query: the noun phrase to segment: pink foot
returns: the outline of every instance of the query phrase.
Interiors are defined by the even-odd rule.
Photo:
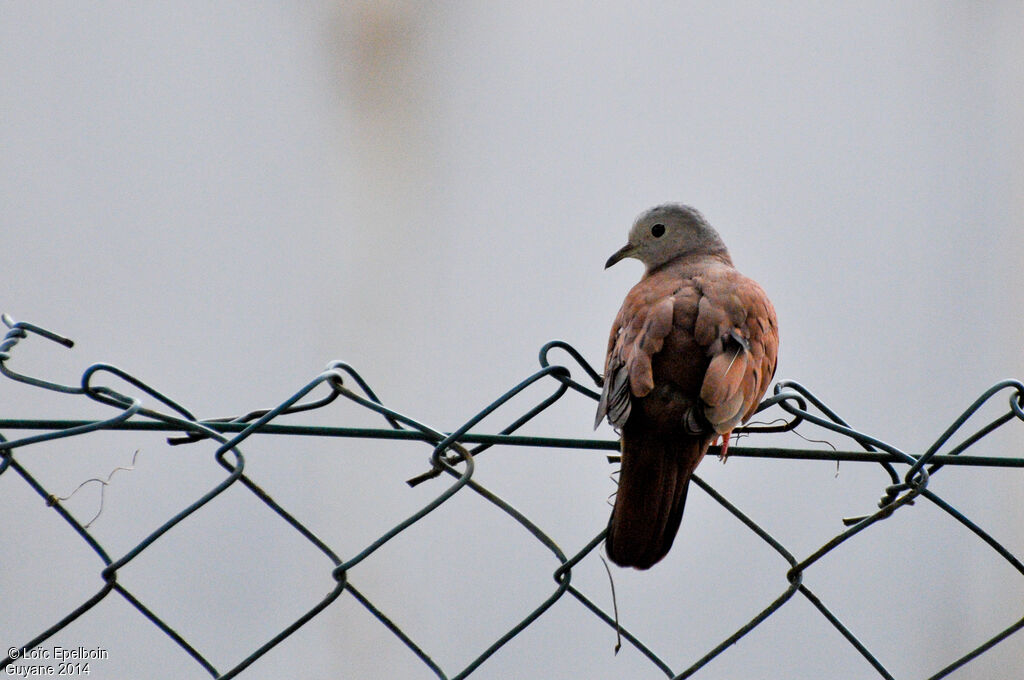
[[[719,460],[723,463],[725,463],[728,457],[728,453],[729,443],[731,433],[727,433],[719,436],[719,438],[721,441],[721,446],[719,456]]]

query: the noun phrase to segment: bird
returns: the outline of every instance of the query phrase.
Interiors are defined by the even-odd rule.
[[[737,271],[722,238],[697,209],[678,203],[665,203],[641,213],[632,225],[626,245],[607,258],[605,269],[628,257],[638,259],[646,266],[643,276],[626,296],[610,331],[595,428],[606,418],[621,437],[621,469],[605,542],[606,555],[619,566],[648,570],[669,552],[680,525],[691,475],[715,439],[722,438],[721,459],[726,460],[730,433],[754,414],[775,373],[779,337],[775,309],[760,285]]]

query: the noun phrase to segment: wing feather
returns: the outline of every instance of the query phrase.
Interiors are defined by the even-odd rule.
[[[664,282],[645,278],[635,286],[627,296],[612,328],[606,360],[604,381],[595,421],[596,428],[605,416],[615,428],[623,428],[631,410],[631,397],[646,397],[655,387],[652,359],[662,349],[665,339],[673,329],[674,299],[671,294],[673,289],[665,287]]]
[[[774,308],[759,285],[732,269],[728,275],[705,282],[695,329],[708,350],[710,360],[700,391],[705,416],[719,434],[726,434],[753,415],[775,372],[778,337]]]

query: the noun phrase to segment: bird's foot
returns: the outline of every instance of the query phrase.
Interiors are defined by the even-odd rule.
[[[721,445],[719,455],[719,460],[723,463],[727,462],[728,454],[729,442],[730,438],[729,434],[719,435],[719,439],[721,440]]]

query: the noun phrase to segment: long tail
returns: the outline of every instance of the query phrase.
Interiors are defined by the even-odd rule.
[[[606,539],[606,551],[611,560],[620,566],[647,569],[662,559],[670,549],[681,522],[690,477],[710,445],[711,439],[705,436],[681,435],[669,437],[646,428],[630,428],[627,422],[622,439],[622,461],[618,488]]]

